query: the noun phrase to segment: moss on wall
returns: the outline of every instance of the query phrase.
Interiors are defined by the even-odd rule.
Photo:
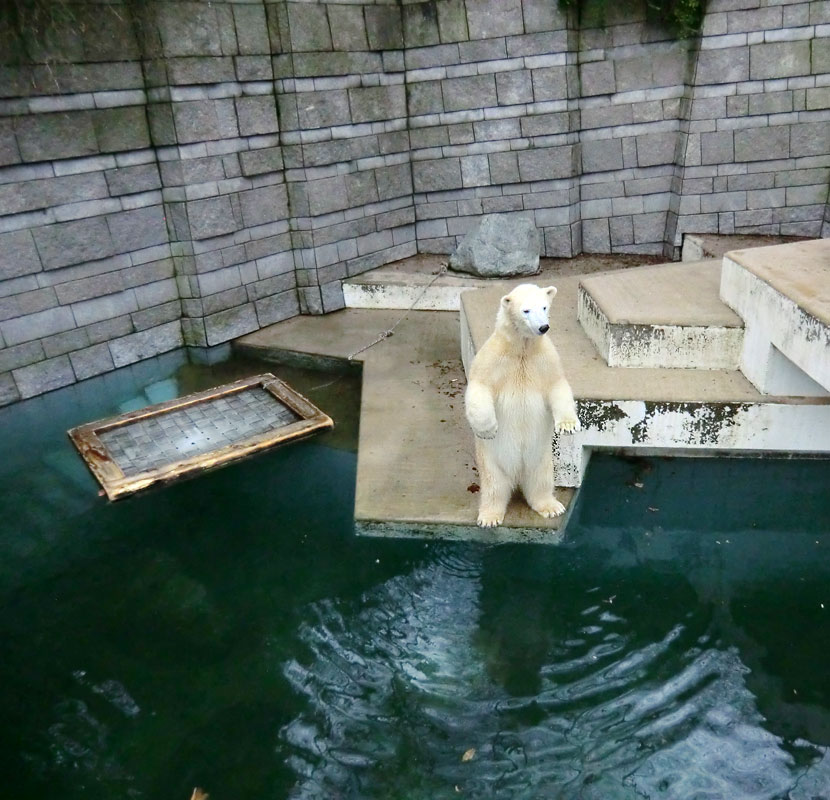
[[[706,0],[625,0],[621,3],[613,4],[606,0],[559,0],[560,8],[577,10],[580,27],[601,27],[612,22],[611,17],[618,22],[620,16],[633,16],[664,26],[678,38],[686,38],[694,35],[699,31],[705,12]]]

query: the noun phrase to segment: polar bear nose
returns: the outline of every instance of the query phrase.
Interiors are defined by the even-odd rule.
[[[539,330],[540,334],[544,334],[548,331],[550,326],[547,324],[545,324],[541,326],[540,325]]]

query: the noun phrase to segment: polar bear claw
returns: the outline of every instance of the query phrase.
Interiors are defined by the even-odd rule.
[[[552,497],[551,498],[541,503],[530,506],[534,511],[545,518],[549,518],[559,516],[564,513],[565,507],[562,503]]]
[[[559,420],[555,424],[555,429],[557,433],[571,433],[579,431],[581,428],[579,420],[574,417],[570,417]]]
[[[489,528],[498,526],[503,522],[504,514],[496,511],[481,511],[478,516],[477,523],[478,526],[484,528]]]
[[[490,426],[482,426],[478,428],[474,428],[473,431],[476,437],[480,439],[489,440],[494,439],[498,432],[498,424],[494,419]]]

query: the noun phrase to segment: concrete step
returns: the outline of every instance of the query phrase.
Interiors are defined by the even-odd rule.
[[[576,399],[582,430],[574,434],[560,435],[553,440],[556,485],[579,486],[593,449],[673,455],[772,454],[827,455],[830,451],[830,397],[801,398],[761,394],[738,369],[714,369],[706,370],[649,368],[633,369],[609,366],[599,354],[577,319],[578,286],[585,278],[568,277],[556,282],[559,290],[552,307],[550,334],[559,352]],[[466,368],[493,328],[499,301],[506,288],[467,292],[462,297],[461,320],[462,352]]]
[[[722,302],[719,296],[720,276],[720,261],[712,259],[696,262],[666,264],[600,274],[583,278],[579,286],[577,316],[584,330],[610,367],[646,368],[737,369],[743,340],[743,326],[741,318]]]
[[[826,397],[830,392],[830,240],[821,239],[728,252],[724,258],[720,288],[721,298],[744,319],[746,331],[740,359],[740,368],[758,390],[764,393],[808,397]]]
[[[446,311],[456,311],[460,308],[460,292],[473,288],[482,288],[493,283],[486,280],[447,272],[445,256],[418,256],[378,268],[343,282],[344,297],[347,308],[380,310],[384,309]]]

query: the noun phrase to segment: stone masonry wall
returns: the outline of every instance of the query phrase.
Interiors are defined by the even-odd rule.
[[[827,209],[830,136],[830,2],[755,5],[744,0],[714,0],[705,20],[687,107],[681,123],[682,161],[678,159],[678,171],[667,231],[676,245],[682,233],[763,233],[817,237],[830,234],[821,224]]]
[[[45,25],[20,39],[9,26],[0,26],[0,404],[12,402],[182,346],[210,347],[298,313],[325,313],[343,307],[341,279],[419,252],[448,254],[484,212],[530,214],[543,234],[543,256],[571,256],[585,251],[677,254],[684,232],[830,235],[830,1],[711,0],[700,38],[678,41],[645,18],[644,3],[611,4],[604,25],[561,12],[555,0],[424,0],[413,2],[206,0],[39,0],[33,6],[53,9]]]
[[[101,12],[101,7],[77,7],[76,20],[93,34],[81,39],[56,26],[44,41],[25,41],[32,58],[23,66],[4,64],[0,76],[3,99],[0,103],[0,357],[0,403],[31,396],[181,345],[180,305],[162,202],[157,156],[151,145],[138,45],[131,23],[122,15]],[[18,50],[10,29],[2,25],[0,51],[7,61]]]

